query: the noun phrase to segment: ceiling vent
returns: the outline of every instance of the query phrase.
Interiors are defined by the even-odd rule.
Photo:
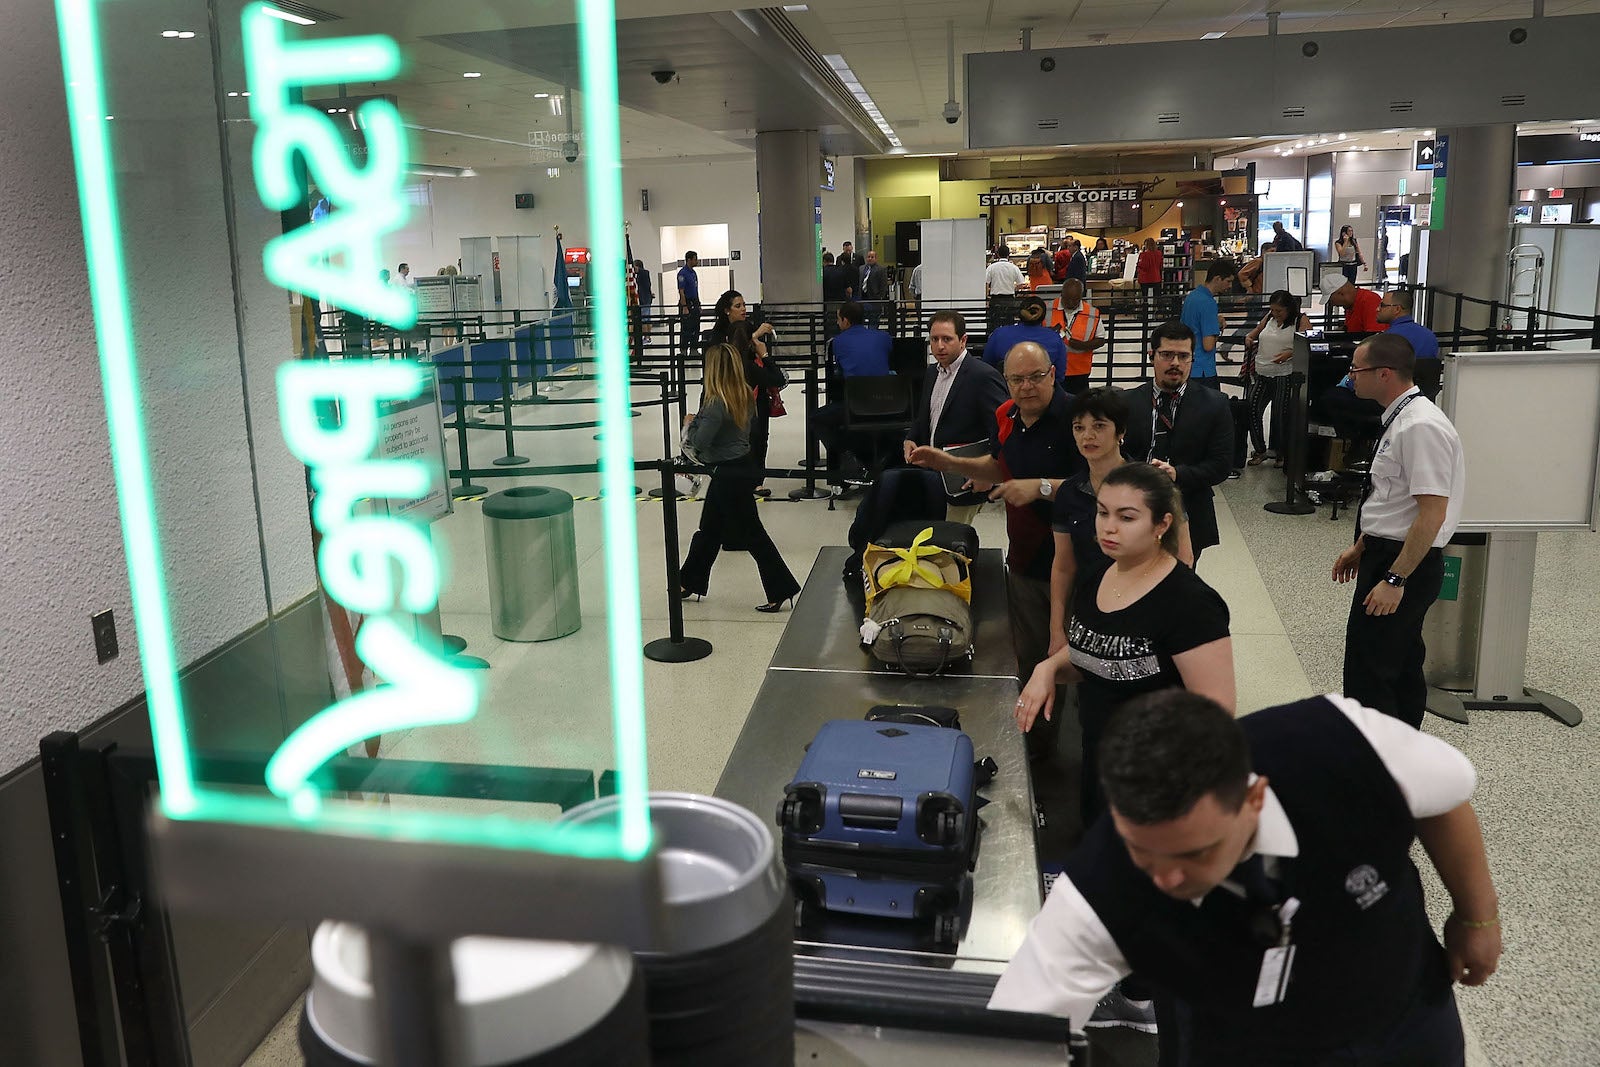
[[[319,23],[343,20],[343,16],[336,14],[293,0],[273,0],[270,6],[289,13],[314,20]]]
[[[1294,119],[1303,118],[1306,113],[1306,109],[1302,106],[1285,107],[1282,111],[1282,117],[1286,119]]]
[[[1410,113],[1413,109],[1415,103],[1411,100],[1390,100],[1388,111],[1392,113]]]
[[[1178,123],[1182,120],[1180,113],[1173,112],[1171,113],[1159,113],[1156,117],[1157,124],[1173,124]]]
[[[1501,106],[1506,107],[1518,107],[1525,106],[1527,101],[1525,94],[1510,94],[1501,96],[1500,101]]]
[[[1036,127],[1041,130],[1056,130],[1059,126],[1059,120],[1051,119],[1047,120],[1040,120],[1036,122]]]

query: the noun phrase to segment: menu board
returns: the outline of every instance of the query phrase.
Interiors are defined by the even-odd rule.
[[[1111,203],[1111,225],[1117,227],[1140,228],[1142,224],[1142,205],[1136,202],[1132,203],[1115,202]]]
[[[1085,209],[1086,205],[1075,202],[1058,204],[1057,226],[1067,230],[1080,231],[1084,230]]]
[[[1083,205],[1084,213],[1084,228],[1090,230],[1103,229],[1112,226],[1112,203],[1108,201],[1099,201]]]

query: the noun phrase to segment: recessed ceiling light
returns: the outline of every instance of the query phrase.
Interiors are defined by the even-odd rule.
[[[809,10],[808,4],[787,4],[783,5],[784,12],[804,12]]]
[[[1212,40],[1224,37],[1227,31],[1213,31],[1202,34],[1201,39],[1204,40]]]
[[[240,95],[243,97],[250,97],[251,94],[250,91],[242,91]]]
[[[304,26],[315,25],[316,21],[310,18],[278,9],[269,5],[264,5],[262,9],[263,13],[280,20]]]
[[[1183,201],[1179,200],[1181,201],[1176,201],[1176,206],[1181,208],[1183,205]]]
[[[193,39],[196,35],[194,31],[180,31],[177,36],[181,39]]]
[[[1348,138],[1348,134],[1344,133],[1340,133],[1338,136],[1338,140],[1344,140]]]
[[[1432,136],[1435,134],[1435,130],[1431,129],[1423,130],[1425,136]]]
[[[105,120],[109,121],[114,119],[114,115],[109,115],[109,114],[105,116]]]
[[[1370,151],[1370,146],[1362,146],[1360,150],[1364,152]]]
[[[231,98],[235,98],[239,96],[239,93],[236,91],[230,91],[227,95]]]
[[[535,99],[546,99],[550,97],[550,94],[546,92],[539,92],[534,94],[533,94]]]
[[[483,74],[480,72],[464,72],[462,77],[471,79],[480,78]]]
[[[165,30],[160,34],[164,38],[178,38],[180,35],[180,31],[174,30]]]

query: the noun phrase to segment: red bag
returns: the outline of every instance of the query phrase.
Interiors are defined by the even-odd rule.
[[[781,396],[781,387],[766,387],[764,391],[768,397],[769,418],[776,418],[785,416],[787,412]],[[761,391],[758,391],[758,400]]]

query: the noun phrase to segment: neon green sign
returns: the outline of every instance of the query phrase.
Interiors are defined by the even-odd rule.
[[[619,827],[566,828],[503,816],[481,817],[325,803],[312,777],[329,758],[375,733],[471,721],[480,699],[474,678],[416,642],[413,617],[437,607],[442,571],[425,532],[408,521],[369,513],[363,501],[416,499],[430,491],[432,473],[420,460],[378,458],[380,405],[419,396],[426,383],[423,368],[405,361],[293,361],[278,368],[280,423],[287,447],[309,470],[316,496],[311,519],[323,534],[317,564],[329,595],[366,618],[355,651],[385,684],[327,707],[290,735],[268,763],[264,784],[271,795],[216,791],[194,777],[168,600],[118,211],[97,13],[101,0],[56,0],[111,444],[164,810],[172,818],[203,818],[272,825],[303,825],[392,837],[532,848],[581,856],[639,858],[649,847],[640,624],[624,294],[619,272],[596,272],[594,324],[601,397],[601,484],[616,768],[621,803]],[[379,281],[381,241],[407,223],[404,184],[409,151],[399,111],[384,101],[368,101],[355,111],[367,148],[359,166],[332,120],[297,101],[304,86],[393,78],[403,58],[395,42],[381,35],[314,40],[291,37],[287,26],[252,3],[240,19],[252,117],[258,128],[251,156],[260,200],[280,210],[304,203],[298,159],[335,207],[326,219],[271,240],[263,250],[263,272],[275,283],[402,329],[416,322],[414,295]],[[601,262],[619,262],[623,255],[614,7],[610,0],[578,0],[593,249]]]

